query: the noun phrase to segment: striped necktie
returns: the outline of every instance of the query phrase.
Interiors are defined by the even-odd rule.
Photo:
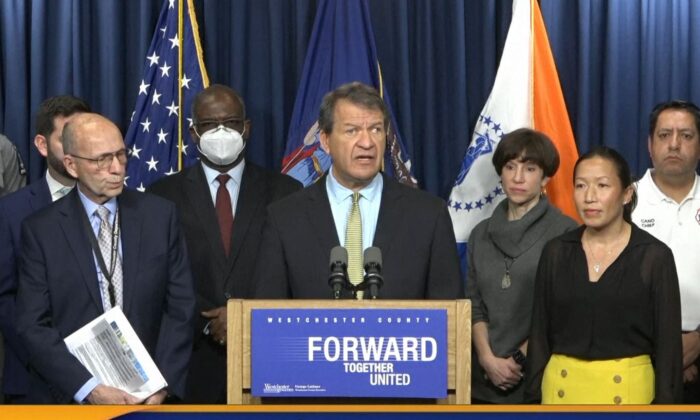
[[[363,279],[363,260],[362,252],[363,248],[362,241],[362,227],[361,214],[359,205],[360,193],[354,192],[352,198],[352,205],[348,217],[346,227],[345,246],[348,252],[348,276],[350,281],[353,285],[357,285],[361,283]],[[362,300],[363,292],[357,292],[357,298]]]

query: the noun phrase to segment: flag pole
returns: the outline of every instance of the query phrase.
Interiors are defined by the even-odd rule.
[[[179,44],[178,51],[178,79],[176,87],[178,92],[178,108],[180,111],[177,115],[178,122],[177,126],[178,144],[178,149],[177,153],[178,157],[178,171],[181,171],[183,167],[182,159],[183,149],[182,120],[183,109],[182,90],[183,64],[183,50],[184,43],[183,39],[184,25],[183,15],[184,11],[184,0],[178,0],[178,40]]]

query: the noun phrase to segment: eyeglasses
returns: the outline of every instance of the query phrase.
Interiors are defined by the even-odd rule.
[[[231,117],[223,120],[207,119],[201,121],[197,121],[194,125],[198,129],[197,132],[201,134],[218,127],[221,125],[227,128],[235,130],[240,133],[244,127],[245,119],[238,117]]]
[[[104,169],[109,167],[112,163],[115,157],[121,165],[126,164],[127,160],[127,153],[126,149],[122,149],[116,152],[104,154],[96,158],[91,158],[80,156],[70,153],[69,155],[80,159],[87,160],[92,162],[96,162],[98,169]]]

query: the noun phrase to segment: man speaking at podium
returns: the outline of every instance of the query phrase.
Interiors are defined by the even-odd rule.
[[[184,242],[177,223],[175,206],[162,198],[123,189],[127,153],[119,130],[112,122],[97,114],[83,113],[72,118],[64,127],[62,137],[65,167],[72,177],[77,178],[77,187],[66,196],[26,219],[22,227],[17,314],[18,333],[26,345],[31,371],[27,403],[67,403],[71,401],[99,404],[137,403],[142,401],[120,389],[100,383],[69,351],[64,342],[65,338],[112,307],[119,306],[167,382],[169,388],[159,390],[144,401],[148,404],[162,403],[168,393],[182,398],[191,350],[195,302],[192,278]]]
[[[330,251],[340,244],[348,250],[347,273],[349,282],[356,286],[362,282],[364,273],[362,251],[371,246],[379,248],[382,254],[384,283],[377,296],[384,299],[455,299],[463,296],[458,259],[452,225],[444,201],[427,193],[402,185],[380,172],[385,150],[389,116],[385,103],[375,88],[356,82],[341,86],[324,97],[319,116],[320,141],[322,149],[331,156],[333,163],[329,172],[316,183],[269,206],[257,267],[256,298],[330,299],[332,291],[328,284]],[[346,289],[341,296],[348,298],[353,295]]]

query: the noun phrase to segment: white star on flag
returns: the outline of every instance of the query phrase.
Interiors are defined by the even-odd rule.
[[[176,34],[173,38],[171,38],[167,39],[171,42],[171,49],[174,48],[179,47],[179,40]]]
[[[155,50],[152,55],[147,57],[147,58],[149,61],[149,67],[154,65],[158,65],[159,63],[159,57],[156,53]]]
[[[192,79],[188,79],[186,74],[184,72],[183,75],[181,87],[189,89],[189,83],[191,80]]]
[[[151,123],[147,117],[146,120],[147,121],[139,123],[143,126],[143,132],[150,132],[150,125]]]
[[[179,107],[175,105],[175,101],[173,100],[171,104],[171,105],[166,107],[169,111],[168,116],[175,115],[177,116]]]
[[[140,85],[139,88],[139,95],[143,94],[146,95],[147,95],[147,90],[150,85],[151,84],[146,84],[144,80],[142,80]]]
[[[162,128],[161,128],[159,132],[157,133],[158,139],[158,143],[160,144],[161,142],[167,144],[167,142],[166,138],[169,133],[164,132]]]
[[[156,103],[160,104],[160,96],[162,96],[163,95],[157,92],[159,91],[155,90],[154,91],[152,98],[152,104],[156,104]]]
[[[137,148],[137,146],[135,143],[130,150],[131,155],[132,157],[136,157],[137,159],[141,159],[140,158],[139,154],[142,149]]]
[[[164,77],[169,77],[169,71],[171,67],[167,65],[167,62],[164,62],[164,64],[160,69],[162,73],[161,76]]]
[[[150,160],[146,162],[148,165],[148,169],[149,171],[154,170],[152,171],[157,171],[157,166],[158,161],[155,160],[153,156],[152,156]]]

